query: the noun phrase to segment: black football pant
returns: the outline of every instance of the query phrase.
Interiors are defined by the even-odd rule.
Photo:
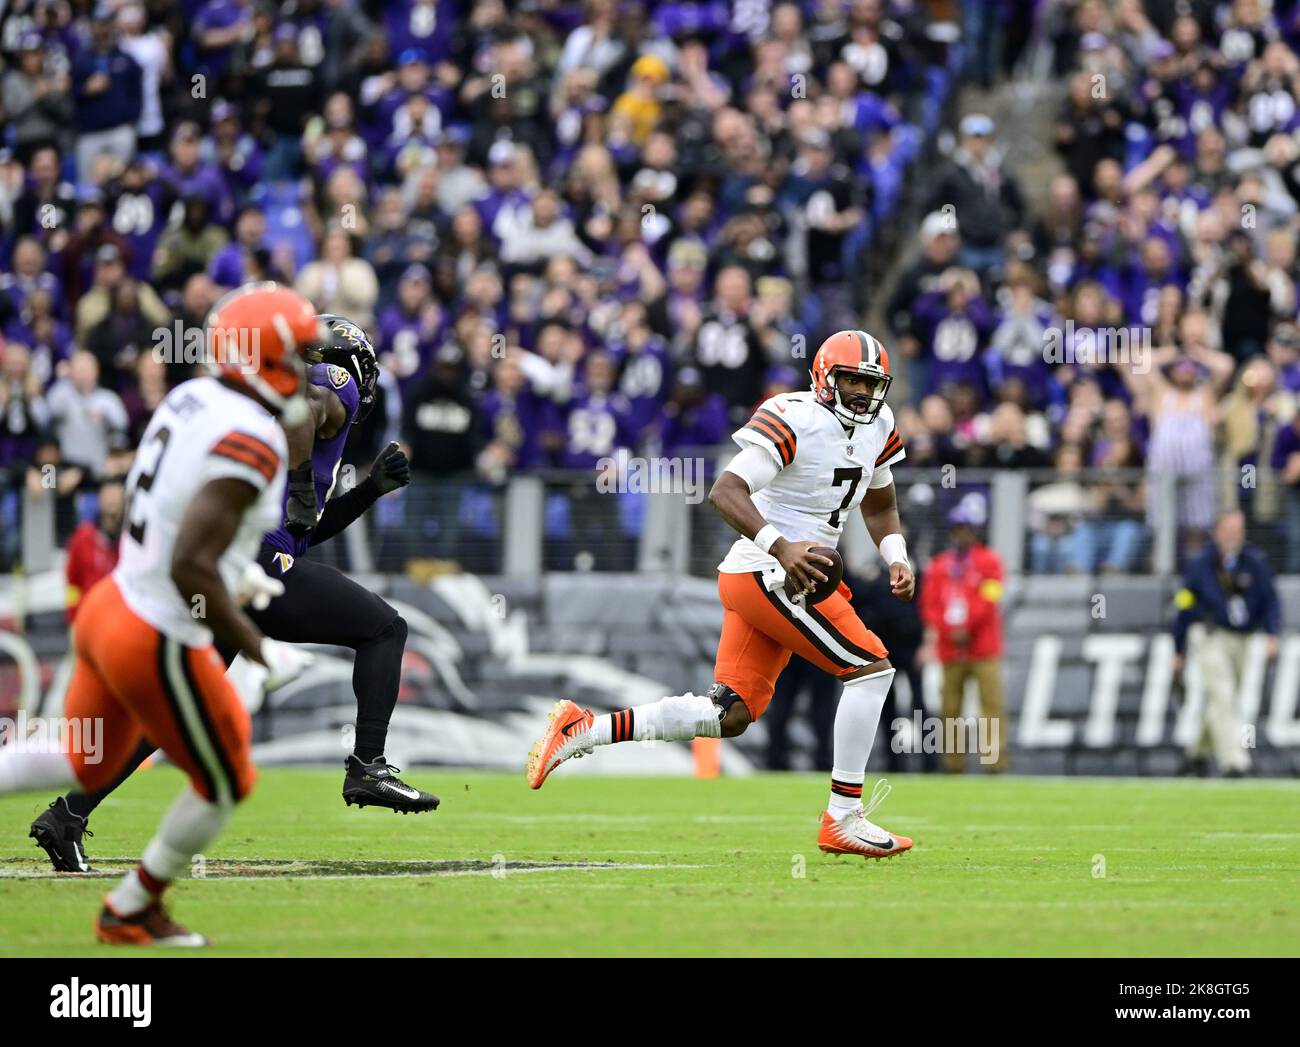
[[[324,644],[351,648],[355,651],[353,686],[358,706],[354,754],[365,763],[383,753],[388,726],[397,699],[402,658],[407,634],[406,623],[392,606],[333,567],[306,559],[293,560],[290,568],[282,573],[279,551],[264,544],[257,559],[268,576],[283,581],[285,592],[271,601],[265,610],[245,609],[252,621],[269,637],[282,642]],[[145,740],[110,787],[93,794],[70,792],[66,797],[69,809],[84,819],[156,749]],[[216,644],[228,667],[237,652]]]

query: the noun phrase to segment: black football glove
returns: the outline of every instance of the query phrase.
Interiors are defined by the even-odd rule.
[[[369,475],[378,488],[381,495],[396,490],[409,484],[411,477],[409,460],[397,442],[391,442],[375,460]]]
[[[288,495],[285,511],[285,525],[290,534],[299,538],[306,536],[315,528],[319,518],[314,477],[312,465],[310,461],[288,472]]]

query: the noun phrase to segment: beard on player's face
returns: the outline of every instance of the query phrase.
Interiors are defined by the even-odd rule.
[[[873,401],[878,394],[879,384],[870,378],[843,375],[836,378],[836,386],[841,404],[855,414],[866,414],[870,409]]]

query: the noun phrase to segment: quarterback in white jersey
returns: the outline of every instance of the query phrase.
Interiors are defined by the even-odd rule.
[[[771,477],[765,485],[751,487],[752,501],[766,522],[792,541],[813,541],[819,546],[836,548],[845,523],[870,491],[893,484],[889,467],[906,456],[889,407],[883,404],[873,422],[846,426],[818,402],[813,392],[779,394],[763,403],[749,423],[733,436],[743,451],[732,472],[755,479]],[[776,558],[742,534],[718,569],[727,573],[745,573],[778,567]]]
[[[285,477],[286,438],[279,425],[306,414],[304,353],[319,345],[320,327],[311,304],[295,292],[272,284],[252,284],[218,302],[207,322],[209,365],[215,376],[190,380],[170,392],[151,419],[127,482],[128,501],[119,566],[83,597],[73,638],[75,664],[64,704],[69,722],[102,725],[102,742],[93,753],[74,746],[71,732],[64,752],[45,754],[0,750],[0,792],[74,784],[93,793],[118,780],[146,738],[189,776],[190,785],[174,804],[138,864],[106,897],[95,925],[95,935],[106,944],[197,946],[206,942],[172,920],[161,903],[163,891],[213,840],[254,781],[249,717],[212,642],[214,634],[280,679],[293,678],[310,659],[294,648],[265,638],[238,605],[264,601],[284,590],[253,561],[263,531],[278,524]]]
[[[529,784],[537,789],[560,763],[611,742],[736,736],[766,711],[778,677],[794,652],[837,677],[845,684],[836,715],[831,796],[822,817],[818,846],[824,851],[882,858],[910,849],[912,840],[878,828],[865,817],[884,799],[889,787],[881,781],[864,808],[862,801],[866,764],[894,672],[882,643],[854,612],[843,583],[815,603],[810,599],[833,561],[813,550],[836,547],[848,515],[859,510],[890,569],[892,591],[899,599],[912,600],[915,586],[900,528],[891,466],[904,458],[903,444],[885,400],[891,381],[888,353],[873,336],[861,331],[842,331],[823,342],[812,364],[812,391],[779,395],[766,401],[734,438],[741,448],[714,485],[709,500],[740,536],[719,568],[719,593],[725,610],[712,687],[706,695],[687,694],[598,717],[568,701],[560,702],[528,761]]]

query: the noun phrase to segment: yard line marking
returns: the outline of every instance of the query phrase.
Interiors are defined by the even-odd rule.
[[[497,861],[486,859],[352,861],[312,859],[221,858],[207,860],[200,875],[190,878],[200,880],[274,879],[283,880],[337,880],[407,878],[486,875],[503,878],[523,873],[697,869],[710,867],[697,864],[592,861],[579,859],[544,861]],[[0,858],[0,880],[115,879],[134,866],[138,859],[125,857],[95,858],[97,872],[82,874],[55,873],[43,860],[20,858]]]

